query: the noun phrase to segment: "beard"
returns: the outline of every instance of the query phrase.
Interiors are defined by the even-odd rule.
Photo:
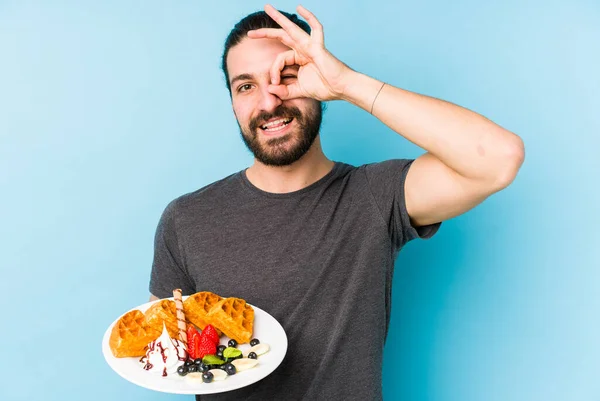
[[[299,160],[311,147],[320,130],[322,119],[322,107],[318,102],[304,114],[297,107],[280,105],[272,113],[264,112],[252,118],[246,127],[240,126],[241,135],[245,144],[257,160],[268,166],[287,166]],[[261,142],[258,131],[265,122],[274,118],[293,118],[290,124],[295,121],[297,125],[294,130],[281,137],[274,138]]]

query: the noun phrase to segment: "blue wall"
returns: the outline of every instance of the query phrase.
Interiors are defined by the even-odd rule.
[[[324,24],[328,48],[351,67],[401,87],[458,103],[481,113],[523,137],[528,156],[515,184],[468,214],[447,222],[433,240],[410,243],[400,255],[395,275],[392,324],[385,356],[384,392],[387,400],[481,401],[579,401],[600,399],[598,372],[600,328],[599,182],[600,118],[600,4],[594,0],[485,2],[472,0],[444,1],[346,1],[337,6],[309,0],[304,3]],[[44,400],[190,400],[142,389],[121,379],[105,364],[99,347],[104,330],[120,313],[147,300],[153,236],[160,213],[170,200],[247,166],[252,160],[241,142],[219,68],[220,45],[235,20],[263,6],[258,1],[227,0],[203,7],[200,1],[0,2],[0,250],[3,345],[0,373],[0,400],[30,400],[41,393]],[[354,106],[338,102],[329,104],[322,135],[328,157],[354,163],[420,155],[421,151]],[[290,11],[297,4],[286,0],[274,5]]]

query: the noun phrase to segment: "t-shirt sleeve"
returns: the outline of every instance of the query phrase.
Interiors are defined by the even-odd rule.
[[[194,285],[187,272],[183,258],[177,235],[176,220],[176,201],[172,201],[164,211],[159,221],[154,240],[154,254],[149,287],[150,293],[160,298],[165,298],[173,296],[173,289],[181,288],[183,295],[189,295],[195,292]]]
[[[388,230],[395,247],[399,249],[408,242],[414,239],[429,239],[440,229],[441,222],[425,226],[414,227],[406,210],[405,183],[406,177],[414,159],[394,159],[365,165],[365,171],[369,188],[380,211],[384,220],[388,226]]]

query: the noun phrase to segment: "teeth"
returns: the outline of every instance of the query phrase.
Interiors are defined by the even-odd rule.
[[[289,118],[285,118],[287,119],[279,119],[268,123],[261,126],[261,128],[266,129],[267,129],[274,126],[282,124],[286,124],[290,122],[293,119]]]

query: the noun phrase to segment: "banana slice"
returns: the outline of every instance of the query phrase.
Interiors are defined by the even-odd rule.
[[[188,373],[185,377],[185,380],[189,382],[194,384],[201,383],[203,382],[202,373],[198,372],[190,372],[192,373]]]
[[[239,372],[250,369],[254,367],[258,364],[258,360],[256,359],[245,358],[241,358],[235,360],[231,362],[235,367],[237,371],[238,372]]]
[[[219,381],[224,380],[226,379],[228,375],[224,370],[220,369],[213,369],[209,370],[213,375],[213,381]]]
[[[250,352],[254,352],[259,356],[264,354],[268,352],[270,349],[269,345],[265,343],[260,343],[250,348],[243,352],[243,354],[244,358],[248,358],[247,357]]]

